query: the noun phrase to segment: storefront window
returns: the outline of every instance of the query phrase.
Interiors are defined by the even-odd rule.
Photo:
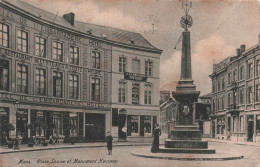
[[[151,133],[151,116],[144,116],[144,133]]]
[[[131,133],[138,133],[139,132],[138,129],[138,125],[139,121],[138,116],[131,116]]]
[[[256,134],[259,135],[260,135],[260,115],[256,115]]]
[[[9,120],[8,116],[10,115],[8,113],[9,109],[7,108],[0,107],[0,136],[1,134],[0,138],[5,136],[4,135],[5,133],[9,133],[4,131],[4,126],[8,124],[9,123],[8,119]],[[6,134],[7,136],[9,135],[7,134]]]
[[[72,137],[74,137],[78,136],[78,114],[76,113],[70,113],[69,116],[70,133],[71,138]]]
[[[53,123],[55,128],[53,130],[53,135],[56,136],[61,135],[62,134],[62,130],[61,121],[62,123],[61,117],[61,113],[57,112],[54,112],[53,115]]]

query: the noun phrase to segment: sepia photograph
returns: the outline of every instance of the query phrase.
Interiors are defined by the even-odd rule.
[[[176,167],[260,167],[260,0],[0,0],[0,167]]]

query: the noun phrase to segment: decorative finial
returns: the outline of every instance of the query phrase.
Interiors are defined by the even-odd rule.
[[[192,26],[193,20],[192,18],[188,13],[192,6],[192,2],[187,1],[189,0],[185,0],[183,1],[182,2],[182,8],[183,8],[185,12],[185,16],[182,17],[180,21],[181,27],[185,29],[187,32],[188,28],[190,28]]]

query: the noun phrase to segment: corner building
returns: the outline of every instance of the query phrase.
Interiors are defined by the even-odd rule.
[[[72,13],[66,14],[60,17],[20,1],[12,0],[8,0],[0,2],[0,117],[1,121],[0,125],[1,137],[3,140],[5,132],[3,128],[6,124],[11,123],[15,126],[15,131],[6,132],[8,137],[19,137],[26,143],[28,138],[32,136],[48,138],[51,136],[62,136],[66,139],[73,137],[80,141],[103,141],[105,138],[106,131],[111,131],[112,123],[112,100],[113,96],[112,67],[114,47],[125,48],[134,52],[140,48],[149,49],[144,47],[149,44],[141,35],[137,34],[138,38],[136,44],[132,44],[130,40],[136,33],[128,32],[108,27],[100,26],[74,21],[75,15]],[[157,53],[161,53],[161,50],[153,48]],[[143,43],[138,43],[138,39],[142,41]]]
[[[256,142],[256,143],[260,142],[260,98],[260,88],[259,86],[260,82],[259,78],[260,72],[260,43],[245,51],[245,45],[241,45],[241,47],[237,49],[237,56],[229,57],[217,64],[214,64],[213,68],[213,72],[210,76],[212,80],[212,106],[213,114],[211,115],[212,123],[212,137],[224,140],[230,140],[236,142],[241,141]]]

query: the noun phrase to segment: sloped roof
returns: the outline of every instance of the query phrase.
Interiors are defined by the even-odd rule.
[[[203,95],[198,98],[211,98],[212,96],[212,94],[210,93]]]
[[[53,24],[53,25],[57,25],[73,30],[83,33],[87,34],[89,30],[92,30],[92,36],[93,36],[104,39],[104,35],[106,40],[128,45],[129,46],[136,46],[140,47],[154,50],[158,52],[162,52],[162,50],[158,49],[150,44],[141,34],[118,29],[104,26],[86,23],[75,21],[73,26],[62,17],[58,16],[55,14],[46,11],[26,3],[18,0],[2,0],[2,2],[0,1],[2,3],[6,3],[11,6],[17,8],[26,13],[32,15],[38,19],[39,20],[46,21]],[[134,41],[134,44],[130,41]],[[55,20],[54,24],[53,22]]]
[[[170,91],[171,92],[176,91],[176,86],[179,84],[177,83],[179,82],[175,81],[173,82],[172,82],[161,87],[160,91]]]

